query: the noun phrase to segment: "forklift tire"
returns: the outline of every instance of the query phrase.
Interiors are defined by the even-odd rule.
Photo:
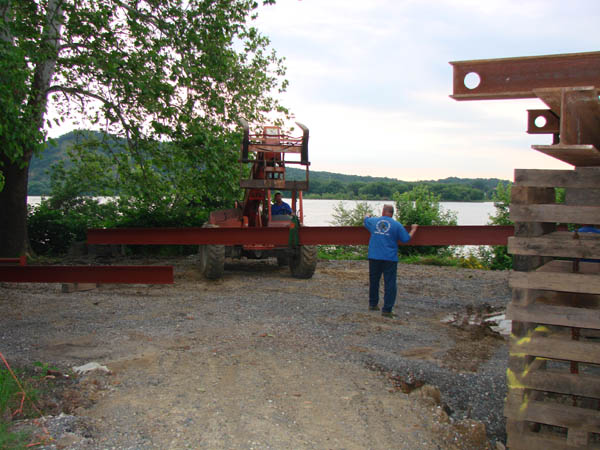
[[[200,245],[199,248],[200,271],[204,277],[210,280],[214,280],[222,278],[224,271],[225,249],[225,245]]]
[[[294,278],[308,279],[312,277],[315,271],[317,262],[317,246],[299,246],[291,256],[289,263],[292,275]]]
[[[199,254],[200,270],[202,275],[209,280],[214,280],[222,278],[224,271],[225,249],[225,245],[199,245]],[[211,228],[216,227],[216,225],[206,224],[202,227]]]
[[[290,259],[288,255],[286,253],[285,255],[281,255],[277,256],[277,263],[279,267],[281,267],[289,265]]]

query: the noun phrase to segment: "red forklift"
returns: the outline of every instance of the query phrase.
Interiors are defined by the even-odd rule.
[[[207,227],[236,228],[258,227],[275,228],[296,228],[303,224],[302,192],[309,188],[308,128],[297,122],[302,132],[302,137],[293,137],[283,133],[279,126],[264,126],[261,133],[251,134],[246,120],[239,120],[243,130],[240,163],[243,171],[250,165],[249,178],[241,177],[240,185],[245,191],[244,201],[236,203],[234,208],[211,212]],[[270,244],[226,246],[222,245],[201,245],[199,251],[201,273],[208,279],[217,279],[223,277],[225,257],[254,259],[275,258],[280,266],[289,265],[293,277],[300,278],[311,278],[315,271],[317,259],[317,248],[313,246],[296,246],[278,247]],[[291,191],[291,203],[292,215],[271,215],[272,194],[280,191]],[[305,168],[305,180],[286,180],[286,169],[287,165],[298,165]]]

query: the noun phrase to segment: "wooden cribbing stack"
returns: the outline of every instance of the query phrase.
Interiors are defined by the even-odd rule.
[[[509,251],[513,256],[514,269],[509,282],[513,293],[507,314],[513,322],[507,378],[508,392],[505,407],[507,422],[507,446],[511,449],[551,449],[600,448],[600,261],[600,234],[557,230],[557,224],[590,225],[600,226],[600,94],[600,52],[592,53],[452,63],[455,70],[455,98],[459,100],[536,97],[542,100],[550,109],[529,111],[528,132],[533,134],[552,133],[554,137],[552,145],[534,145],[534,149],[575,166],[570,170],[517,169],[511,196],[510,218],[515,222],[515,235],[509,239]],[[478,73],[481,79],[480,87],[468,92],[456,91],[457,78],[471,72]],[[565,202],[556,202],[556,188],[565,188]]]

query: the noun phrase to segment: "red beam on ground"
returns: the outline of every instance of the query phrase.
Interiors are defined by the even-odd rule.
[[[18,266],[0,266],[0,282],[22,282],[45,283],[115,283],[138,284],[174,284],[173,266],[30,266]]]
[[[23,266],[27,264],[27,260],[26,255],[22,255],[18,258],[0,258],[0,265],[5,264],[18,264],[22,266]]]
[[[205,244],[228,245],[242,245],[257,244],[287,246],[289,237],[289,229],[285,228],[115,228],[111,229],[89,229],[87,236],[88,244],[170,245],[194,245]],[[514,235],[514,228],[510,226],[421,226],[412,240],[407,245],[506,245],[508,237]],[[304,245],[367,245],[369,238],[369,232],[364,227],[312,227],[307,226],[299,228],[299,242]]]

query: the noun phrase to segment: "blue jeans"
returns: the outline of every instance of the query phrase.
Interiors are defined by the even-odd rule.
[[[384,278],[384,304],[382,310],[384,312],[391,312],[396,300],[397,288],[397,284],[396,280],[397,276],[397,262],[384,260],[369,259],[369,279],[370,283],[369,288],[369,302],[370,306],[377,306],[379,302],[379,284],[382,274]]]

